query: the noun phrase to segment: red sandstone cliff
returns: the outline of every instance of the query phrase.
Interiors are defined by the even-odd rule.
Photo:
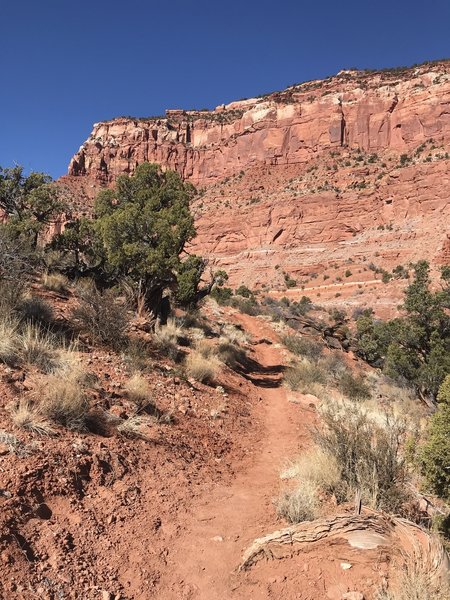
[[[198,234],[195,247],[229,270],[234,283],[245,281],[250,284],[283,284],[283,270],[301,280],[308,289],[307,274],[339,274],[339,268],[350,261],[357,263],[361,281],[369,277],[367,265],[371,261],[385,268],[426,257],[436,263],[448,260],[449,208],[450,94],[450,62],[443,62],[414,68],[371,73],[346,71],[322,81],[307,82],[261,98],[234,102],[211,111],[167,111],[166,118],[137,119],[123,118],[97,124],[69,165],[69,179],[84,183],[84,193],[90,196],[99,185],[108,185],[121,173],[132,173],[136,165],[144,161],[157,162],[178,172],[201,189],[201,196],[195,203]]]

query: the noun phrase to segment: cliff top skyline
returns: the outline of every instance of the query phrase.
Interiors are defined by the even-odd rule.
[[[30,0],[18,4],[9,3],[2,9],[5,26],[0,42],[4,64],[9,65],[8,81],[0,98],[0,165],[23,164],[27,170],[47,171],[55,178],[65,173],[70,158],[91,130],[93,123],[122,115],[145,116],[164,113],[165,108],[213,108],[220,104],[281,89],[300,81],[323,78],[346,68],[379,68],[417,63],[450,56],[447,28],[450,6],[444,0],[437,0],[428,13],[418,1],[391,3],[380,1],[375,9],[352,0],[338,4],[328,1],[313,5],[288,1],[274,5],[266,0],[239,3],[233,0],[222,6],[202,1],[189,4],[176,0],[168,6],[161,2],[148,3],[132,0],[125,6],[118,1],[89,3],[83,0],[75,8],[50,0],[43,7]]]

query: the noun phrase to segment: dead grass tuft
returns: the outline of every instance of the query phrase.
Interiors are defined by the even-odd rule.
[[[445,582],[437,584],[429,574],[424,569],[424,567],[417,566],[413,568],[406,566],[403,571],[395,590],[382,590],[377,593],[376,600],[448,600],[450,597],[450,586]]]
[[[187,375],[200,382],[205,383],[212,383],[215,379],[220,366],[217,357],[213,356],[206,358],[199,352],[194,350],[186,357],[185,367]]]
[[[0,361],[12,366],[17,362],[18,358],[19,343],[18,324],[13,318],[8,315],[6,315],[0,319]]]
[[[305,521],[310,521],[318,518],[320,511],[320,505],[315,487],[310,482],[305,482],[293,490],[285,491],[280,497],[277,502],[277,513],[291,524],[299,523]]]
[[[11,408],[11,417],[14,425],[18,428],[25,429],[38,435],[48,436],[52,436],[56,435],[56,432],[50,423],[33,403],[26,399],[22,399]]]
[[[146,379],[140,373],[135,373],[127,382],[125,385],[125,390],[128,397],[136,406],[137,410],[141,410],[150,404],[150,398],[151,392],[150,387]]]
[[[289,388],[294,391],[299,391],[302,393],[312,393],[311,389],[314,384],[324,385],[327,381],[327,374],[324,368],[317,364],[313,364],[308,362],[302,362],[289,367],[286,371],[284,377],[284,381]]]
[[[89,408],[89,404],[85,391],[80,384],[77,377],[61,377],[55,374],[41,378],[38,382],[33,391],[32,397],[37,410],[41,414],[46,418],[73,430],[82,430],[85,428],[87,413]]]
[[[341,469],[335,457],[330,453],[318,447],[316,447],[301,455],[287,465],[281,474],[281,479],[290,479],[294,478],[304,482],[308,482],[314,487],[328,493],[334,493],[339,486],[341,479]]]
[[[60,293],[66,292],[69,285],[69,281],[67,277],[60,273],[55,272],[53,273],[47,273],[42,274],[42,286],[48,290]]]
[[[181,327],[177,325],[175,319],[169,319],[165,326],[159,326],[155,331],[153,338],[155,344],[158,350],[164,355],[175,361],[179,359],[178,339],[183,335],[183,331]]]
[[[50,373],[54,371],[58,368],[58,354],[56,348],[56,341],[54,336],[48,331],[43,330],[37,325],[31,323],[27,323],[24,328],[19,338],[20,348],[20,354],[23,360],[30,365],[34,365],[44,373]]]

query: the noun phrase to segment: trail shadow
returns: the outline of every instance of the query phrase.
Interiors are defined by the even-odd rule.
[[[234,370],[257,387],[274,388],[280,387],[282,384],[282,373],[286,370],[284,366],[279,364],[277,365],[264,366],[255,360],[247,356],[241,356],[234,369]]]

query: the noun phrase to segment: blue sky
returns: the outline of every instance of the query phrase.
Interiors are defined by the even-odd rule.
[[[65,174],[70,158],[89,134],[93,123],[121,115],[145,116],[162,114],[166,108],[212,108],[220,103],[281,89],[295,82],[327,76],[347,67],[373,68],[404,65],[450,56],[450,4],[449,0],[409,1],[308,1],[228,0],[221,2],[198,0],[185,1],[117,0],[0,0],[0,55],[2,59],[0,94],[0,166],[9,166],[16,162],[30,169],[44,171],[55,177]]]

